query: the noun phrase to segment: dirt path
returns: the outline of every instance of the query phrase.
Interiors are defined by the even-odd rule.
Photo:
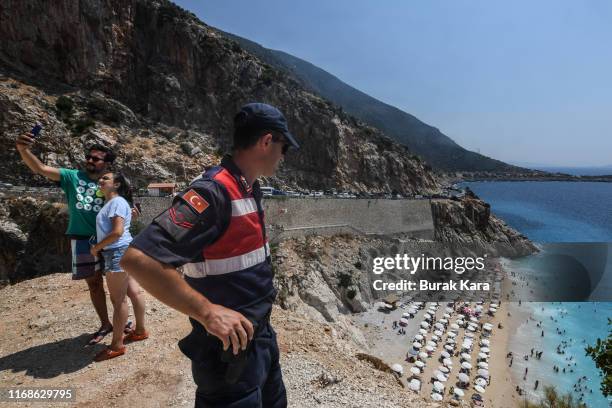
[[[2,387],[75,387],[77,407],[193,407],[195,388],[191,379],[190,362],[178,349],[176,342],[191,330],[186,317],[147,296],[146,320],[151,336],[148,340],[128,345],[128,351],[125,356],[101,363],[92,363],[92,357],[105,346],[84,347],[91,333],[97,329],[97,320],[84,282],[72,281],[69,274],[53,274],[0,289],[0,383]],[[425,402],[403,389],[391,374],[376,370],[368,363],[354,357],[360,350],[347,340],[349,336],[330,324],[317,323],[275,307],[272,320],[278,336],[283,371],[290,407],[370,407],[391,406],[424,407]],[[41,403],[0,404],[0,406],[41,407]],[[323,387],[320,380],[322,375],[339,381]]]

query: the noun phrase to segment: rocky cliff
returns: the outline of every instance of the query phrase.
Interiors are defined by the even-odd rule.
[[[69,241],[64,234],[67,224],[67,212],[64,205],[50,203],[29,197],[23,198],[0,199],[0,285],[60,271],[70,271],[71,263],[69,252]]]
[[[466,197],[460,201],[446,200],[432,200],[431,206],[435,229],[435,240],[449,245],[477,247],[487,251],[492,256],[515,257],[525,256],[538,251],[537,247],[523,235],[510,227],[503,221],[491,214],[490,205],[472,195]]]
[[[188,180],[217,159],[229,146],[232,116],[242,104],[256,99],[281,107],[303,147],[297,156],[288,157],[278,177],[271,181],[281,185],[320,189],[333,187],[343,190],[410,193],[433,191],[439,187],[423,162],[377,130],[363,124],[317,96],[304,90],[296,81],[266,64],[188,13],[168,1],[122,0],[45,1],[29,0],[18,2],[3,2],[0,6],[0,83],[1,87],[0,108],[0,169],[7,181],[32,181],[12,148],[16,133],[27,131],[37,119],[44,128],[38,152],[51,164],[68,165],[80,161],[82,146],[95,140],[118,148],[121,165],[141,184],[153,180]],[[36,10],[36,24],[32,20],[32,10]]]

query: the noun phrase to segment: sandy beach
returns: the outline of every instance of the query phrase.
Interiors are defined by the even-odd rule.
[[[405,298],[399,300],[399,308],[384,312],[374,309],[355,316],[354,321],[363,331],[370,347],[370,354],[380,358],[391,366],[395,364],[401,365],[403,372],[401,380],[409,390],[411,379],[418,378],[421,384],[419,394],[427,400],[433,401],[434,393],[433,380],[443,369],[446,379],[441,385],[445,386],[442,394],[444,402],[454,402],[453,393],[455,388],[461,386],[464,395],[461,399],[467,403],[475,392],[480,394],[486,407],[505,408],[516,407],[521,398],[516,391],[517,382],[508,366],[510,359],[506,359],[512,335],[525,317],[518,308],[513,308],[511,303],[492,301],[441,303],[429,302],[423,304],[404,327],[394,326],[394,322],[398,323],[405,313],[419,304]],[[421,342],[422,348],[418,351],[424,351],[428,344],[434,347],[428,356],[414,356],[422,362],[408,362],[407,357],[415,341]],[[479,362],[488,364],[489,379],[484,386],[484,392],[475,391]],[[500,263],[494,268],[499,275],[502,296],[512,290],[512,284],[506,277]],[[469,382],[461,384],[458,379],[461,370],[469,376]],[[462,315],[460,308],[464,306],[473,311],[479,310],[473,315]],[[421,325],[429,311],[430,327],[424,330]],[[487,313],[491,303],[498,304],[496,313]],[[435,335],[436,329],[434,325],[444,322],[444,328]],[[443,352],[449,353],[450,363],[444,364]],[[488,322],[491,326],[490,335],[482,330]],[[460,368],[465,361],[473,367],[468,370]],[[465,341],[472,342],[472,347],[462,350]],[[410,371],[420,365],[420,372],[416,374]],[[469,323],[474,324],[474,330],[468,330]],[[486,358],[482,358],[483,348],[486,352]],[[455,326],[463,320],[460,326]]]

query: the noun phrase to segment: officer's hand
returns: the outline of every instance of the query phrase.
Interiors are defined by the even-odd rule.
[[[22,151],[31,148],[35,141],[35,139],[33,138],[31,133],[26,133],[28,134],[23,134],[18,136],[16,140],[16,147],[18,151]]]
[[[254,332],[252,323],[241,314],[233,310],[227,308],[220,305],[212,304],[209,308],[202,323],[208,332],[219,338],[223,343],[223,351],[227,350],[231,346],[235,355],[239,353],[240,348],[245,351],[248,341],[252,340]]]

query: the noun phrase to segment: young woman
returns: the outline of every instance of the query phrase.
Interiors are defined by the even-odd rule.
[[[110,346],[95,356],[94,361],[103,361],[123,355],[126,350],[124,342],[140,341],[149,338],[144,326],[145,306],[141,289],[135,280],[131,279],[121,268],[119,263],[123,255],[132,239],[129,229],[131,220],[132,195],[129,180],[122,174],[118,172],[105,172],[98,180],[99,188],[105,198],[105,204],[100,210],[96,218],[97,244],[92,247],[91,252],[94,256],[103,255],[107,282],[113,307],[113,337]],[[134,311],[136,323],[136,328],[124,337],[124,329],[128,316],[128,308],[126,296],[130,298]]]

